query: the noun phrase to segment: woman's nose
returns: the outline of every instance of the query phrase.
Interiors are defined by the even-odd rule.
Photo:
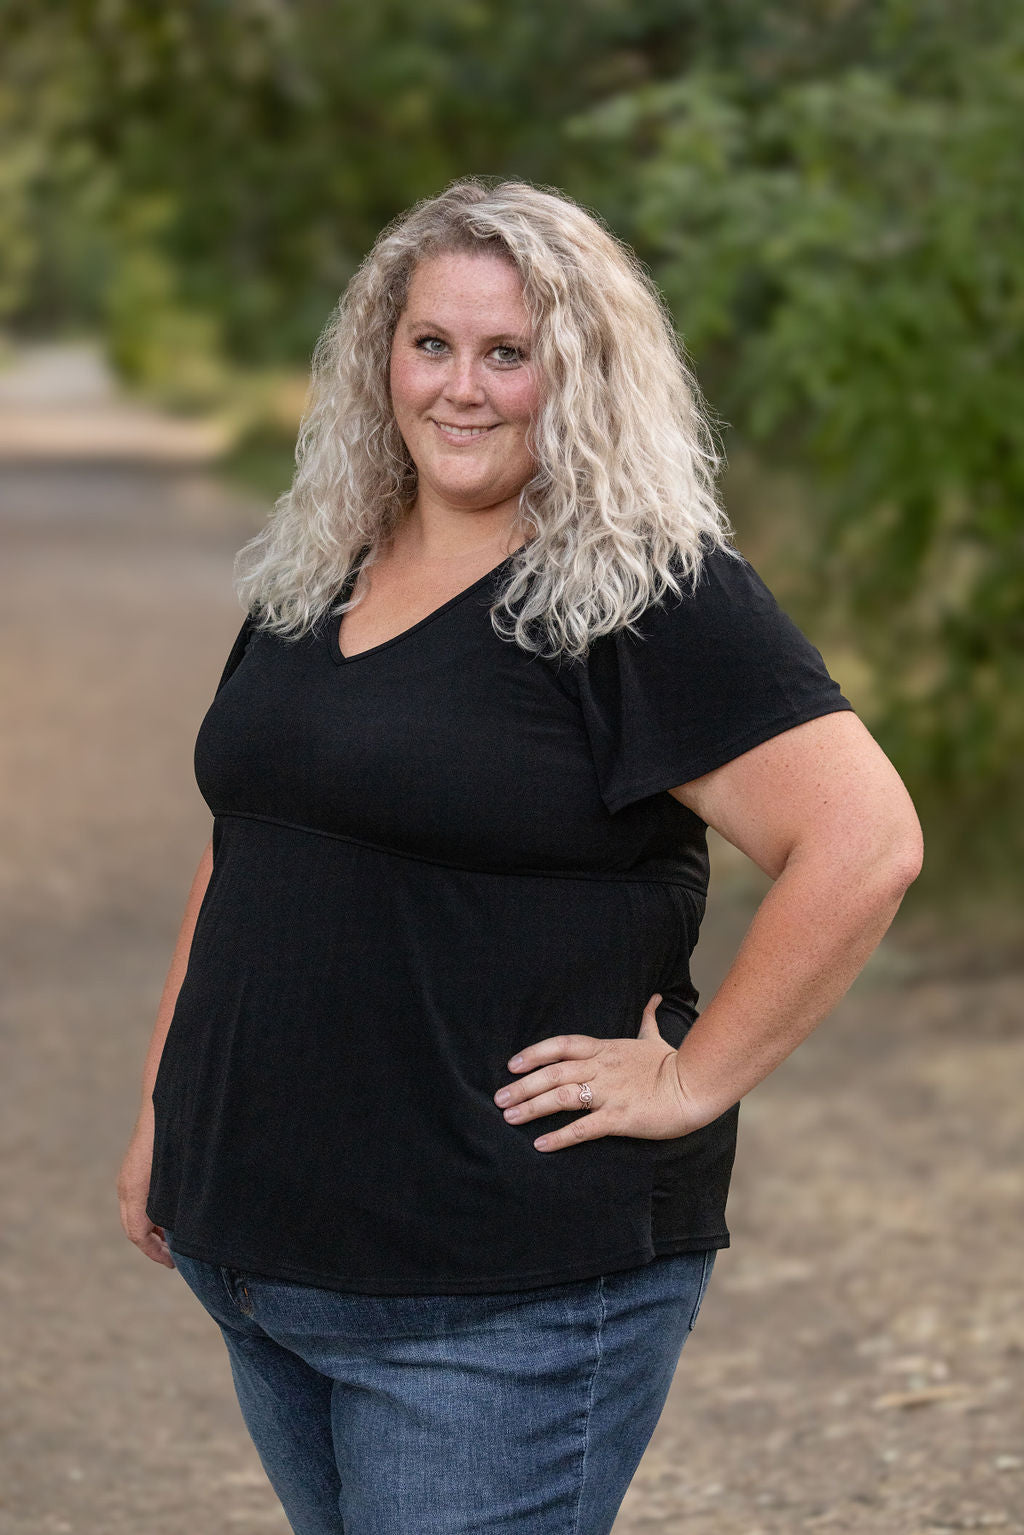
[[[483,383],[475,358],[456,358],[452,360],[446,376],[444,394],[453,404],[479,404],[486,397]]]

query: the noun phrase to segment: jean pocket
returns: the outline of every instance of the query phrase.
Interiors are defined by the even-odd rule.
[[[701,1277],[697,1295],[687,1330],[692,1331],[696,1324],[711,1277],[717,1255],[717,1249],[709,1249],[704,1252]]]

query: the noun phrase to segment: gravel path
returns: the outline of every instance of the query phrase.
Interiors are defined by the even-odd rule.
[[[120,1235],[113,1181],[134,1114],[139,1071],[189,879],[209,826],[190,768],[194,735],[239,619],[230,588],[231,553],[262,512],[197,471],[110,464],[7,464],[0,469],[4,558],[0,619],[6,729],[0,742],[0,896],[4,987],[0,1191],[0,1281],[6,1322],[0,1347],[3,1412],[0,1518],[2,1535],[286,1535],[286,1525],[239,1420],[220,1337],[175,1274],[145,1261]],[[837,1013],[745,1105],[730,1211],[734,1247],[722,1256],[660,1424],[616,1524],[616,1535],[791,1535],[798,1530],[913,1535],[982,1528],[1024,1533],[1021,1260],[1021,975],[942,975],[939,963],[902,964],[897,929]],[[723,860],[699,956],[699,980],[709,996],[750,913]]]

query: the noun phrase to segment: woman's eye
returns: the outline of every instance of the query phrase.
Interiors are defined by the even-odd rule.
[[[502,344],[492,349],[492,355],[499,365],[506,367],[516,366],[522,362],[523,358],[519,348],[511,344]],[[447,343],[441,338],[429,335],[418,339],[415,344],[418,349],[424,352],[427,356],[439,358],[447,351]]]

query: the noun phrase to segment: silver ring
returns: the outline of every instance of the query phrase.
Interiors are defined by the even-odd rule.
[[[579,1098],[581,1106],[588,1111],[591,1108],[593,1099],[592,1089],[588,1083],[584,1083],[579,1085]]]

